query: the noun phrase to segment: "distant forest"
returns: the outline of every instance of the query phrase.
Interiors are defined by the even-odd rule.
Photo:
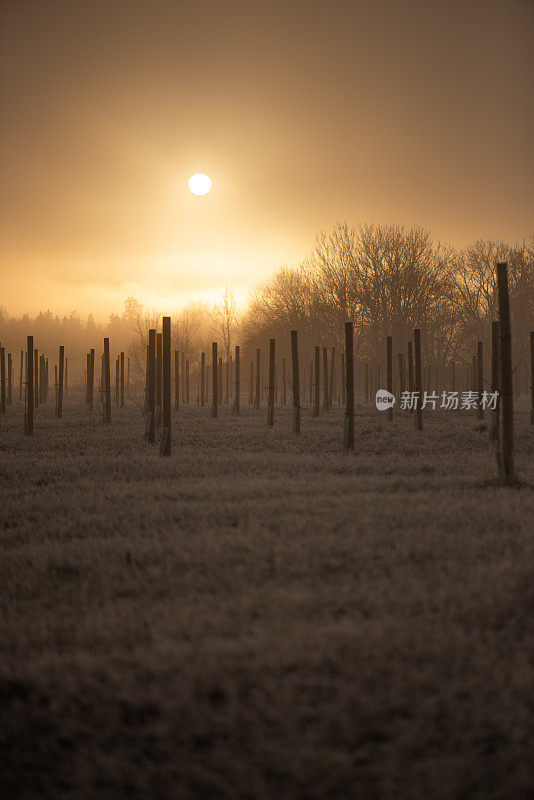
[[[495,241],[477,241],[461,251],[432,241],[429,231],[416,227],[408,229],[395,225],[362,225],[354,228],[343,222],[317,237],[311,252],[297,268],[279,268],[268,281],[252,290],[246,312],[238,314],[231,288],[213,309],[203,304],[191,304],[172,317],[173,348],[183,352],[194,368],[202,351],[209,353],[210,341],[217,340],[224,356],[230,358],[234,345],[240,344],[244,356],[267,346],[269,338],[276,337],[279,354],[289,355],[289,330],[297,329],[304,354],[316,344],[342,347],[343,324],[353,320],[356,357],[383,363],[386,337],[392,335],[396,352],[404,349],[415,327],[421,327],[425,359],[468,364],[477,342],[483,341],[489,354],[491,321],[497,319],[495,264],[505,260],[509,266],[513,334],[514,362],[526,365],[529,332],[534,328],[534,242],[513,245]],[[59,343],[64,345],[74,374],[82,371],[86,352],[92,347],[100,354],[104,337],[109,336],[112,353],[123,351],[130,356],[133,376],[142,377],[148,329],[160,325],[161,311],[145,309],[134,297],[128,297],[120,314],[113,313],[105,324],[96,323],[91,313],[85,320],[75,311],[61,318],[46,310],[35,316],[12,317],[4,307],[0,308],[0,342],[13,355],[24,348],[27,334],[33,334],[36,347],[54,360]]]

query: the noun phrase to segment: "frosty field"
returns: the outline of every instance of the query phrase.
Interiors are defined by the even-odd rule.
[[[518,800],[532,796],[534,728],[534,435],[525,405],[516,412],[516,469],[525,484],[521,489],[496,487],[495,453],[471,412],[427,412],[423,434],[415,431],[410,414],[397,411],[392,425],[374,409],[356,404],[355,453],[341,453],[342,413],[338,408],[315,420],[304,410],[300,439],[291,435],[290,409],[277,408],[274,432],[265,427],[265,413],[244,408],[239,419],[223,408],[217,421],[193,405],[173,415],[173,454],[165,460],[143,440],[144,420],[135,406],[114,410],[111,426],[69,396],[61,422],[53,418],[53,404],[36,410],[35,436],[23,438],[20,406],[10,408],[0,427],[0,637],[0,795],[7,798],[97,798],[343,800],[354,798]]]

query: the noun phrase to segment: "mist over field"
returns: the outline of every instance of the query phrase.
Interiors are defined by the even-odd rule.
[[[0,727],[0,800],[531,800],[534,796],[534,93],[534,3],[529,0],[194,0],[3,0],[0,12]]]

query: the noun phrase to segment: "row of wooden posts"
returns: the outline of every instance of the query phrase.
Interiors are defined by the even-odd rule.
[[[492,416],[490,435],[497,444],[497,457],[501,474],[507,481],[513,474],[513,389],[507,264],[497,264],[497,281],[499,304],[499,320],[492,323],[491,392],[498,392],[502,418],[502,436],[500,440],[498,426],[499,408]],[[146,439],[155,443],[156,428],[161,428],[160,453],[166,456],[171,454],[171,318],[164,316],[161,333],[150,330],[146,353],[145,397],[143,411],[146,417]],[[48,360],[34,348],[32,335],[27,337],[24,432],[29,435],[33,434],[34,407],[48,400]],[[354,450],[354,407],[355,387],[353,323],[347,322],[345,326],[345,349],[341,356],[341,387],[340,400],[345,407],[343,446],[345,450]],[[398,353],[398,391],[414,393],[417,398],[423,398],[423,371],[421,357],[421,331],[416,327],[412,341],[408,342],[407,354]],[[208,381],[211,371],[211,416],[217,417],[222,395],[223,362],[218,356],[218,343],[212,342],[211,365],[206,362],[206,353],[201,354],[198,403],[203,406],[208,402]],[[286,375],[286,359],[282,359],[282,402],[286,403],[288,382],[292,391],[293,432],[299,435],[302,410],[297,330],[291,332],[291,377]],[[102,357],[100,389],[104,422],[111,422],[110,338],[105,338]],[[323,393],[322,410],[330,410],[334,401],[336,350],[332,347],[329,368],[327,347],[323,347]],[[312,414],[318,416],[321,410],[321,348],[316,345],[311,366],[308,400],[313,401]],[[276,340],[270,338],[267,404],[267,425],[274,426],[276,382]],[[64,394],[67,390],[67,361],[62,345],[59,349],[59,364],[55,366],[56,416],[61,419]],[[0,347],[1,410],[5,413],[5,405],[12,402],[12,356],[8,353],[6,378],[5,348]],[[174,357],[174,407],[178,410],[180,402],[180,373],[185,379],[185,399],[189,403],[189,361],[175,350]],[[261,403],[261,350],[256,351],[256,368],[250,363],[249,404],[258,409]],[[477,353],[473,356],[470,386],[481,395],[484,389],[484,355],[482,342],[478,342]],[[122,351],[115,362],[115,402],[121,406],[125,403],[125,355]],[[94,397],[95,353],[93,348],[87,355],[85,401],[92,408]],[[235,346],[235,385],[233,411],[239,415],[241,399],[240,346]],[[386,389],[393,394],[393,339],[388,335],[386,350]],[[534,425],[534,331],[530,335],[531,355],[531,421]],[[422,404],[417,401],[414,411],[415,427],[423,430]],[[370,372],[366,362],[365,377],[365,396],[370,399]],[[230,372],[226,362],[226,399],[229,403]],[[455,365],[451,364],[452,391],[455,391]],[[22,395],[23,354],[21,350],[20,394]],[[482,420],[484,411],[479,401],[476,414]],[[128,358],[126,383],[129,387],[130,368]],[[393,408],[388,408],[387,419],[393,420]]]

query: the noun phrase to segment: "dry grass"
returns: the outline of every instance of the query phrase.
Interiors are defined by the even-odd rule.
[[[238,421],[225,409],[217,422],[191,408],[176,417],[174,456],[165,461],[143,442],[143,421],[135,409],[116,412],[109,428],[69,398],[62,423],[53,419],[52,407],[37,410],[35,437],[21,437],[20,409],[12,408],[0,431],[2,503],[0,513],[1,702],[0,791],[5,798],[157,798],[321,800],[443,798],[522,800],[534,792],[530,749],[534,743],[534,489],[500,489],[487,482],[496,474],[493,452],[470,412],[428,412],[424,434],[415,433],[410,416],[402,413],[391,426],[375,412],[357,407],[355,454],[340,453],[342,429],[339,410],[314,421],[304,414],[301,439],[290,437],[290,413],[278,411],[275,431],[267,431],[264,418],[246,409]],[[518,413],[517,470],[534,485],[534,433],[524,408]]]

